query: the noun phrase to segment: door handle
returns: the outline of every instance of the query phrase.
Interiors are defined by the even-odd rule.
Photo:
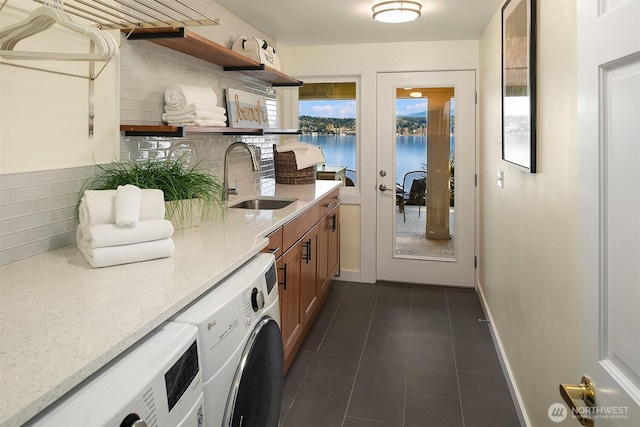
[[[383,192],[386,191],[387,191],[387,189],[386,185],[382,184],[380,184],[379,189],[379,190]]]
[[[282,267],[278,269],[283,271],[283,281],[279,283],[279,284],[283,286],[283,290],[286,290],[287,284],[287,264],[285,263],[283,263],[283,267]]]
[[[589,377],[583,376],[580,384],[576,385],[562,384],[559,385],[559,390],[562,397],[565,402],[570,408],[572,413],[581,425],[592,427],[594,426],[594,420],[590,418],[586,417],[584,413],[580,412],[575,400],[582,400],[589,409],[595,406],[595,385]]]

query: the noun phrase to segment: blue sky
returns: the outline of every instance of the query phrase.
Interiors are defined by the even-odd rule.
[[[299,101],[299,116],[305,115],[315,117],[348,118],[355,118],[356,114],[356,104],[354,100],[323,100],[319,101]],[[426,111],[426,99],[397,99],[397,109],[396,114],[399,116],[412,114],[420,112]]]

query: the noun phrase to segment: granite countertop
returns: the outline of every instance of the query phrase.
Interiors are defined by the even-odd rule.
[[[164,259],[96,269],[91,268],[74,244],[0,267],[0,426],[12,426],[22,424],[95,372],[173,315],[182,309],[252,257],[269,243],[265,236],[298,215],[339,185],[340,181],[318,181],[310,185],[276,185],[275,196],[298,198],[296,202],[282,209],[267,211],[228,209],[225,217],[202,223],[199,227],[175,231],[173,238],[176,248],[173,257]]]

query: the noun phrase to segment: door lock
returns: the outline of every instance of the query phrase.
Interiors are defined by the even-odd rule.
[[[589,377],[583,375],[581,384],[576,385],[560,384],[559,387],[560,394],[565,402],[570,408],[572,413],[581,425],[590,427],[594,427],[594,420],[585,416],[585,414],[579,410],[575,400],[582,400],[585,404],[587,408],[591,408],[595,406],[595,385]]]
[[[387,174],[385,170],[380,170],[379,174],[381,177],[385,177]]]

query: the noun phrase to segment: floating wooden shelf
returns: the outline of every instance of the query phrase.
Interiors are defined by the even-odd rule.
[[[121,125],[120,130],[125,132],[125,136],[153,136],[176,137],[185,137],[189,134],[193,134],[197,133],[204,134],[243,135],[287,134],[292,135],[301,134],[301,130],[297,129],[272,129],[250,128],[214,127],[182,126],[156,125]]]
[[[201,36],[184,28],[168,28],[160,29],[155,28],[135,30],[128,38],[132,40],[144,39],[154,43],[191,56],[222,66],[225,71],[236,71],[275,86],[302,86],[303,82],[272,68],[268,67]]]

